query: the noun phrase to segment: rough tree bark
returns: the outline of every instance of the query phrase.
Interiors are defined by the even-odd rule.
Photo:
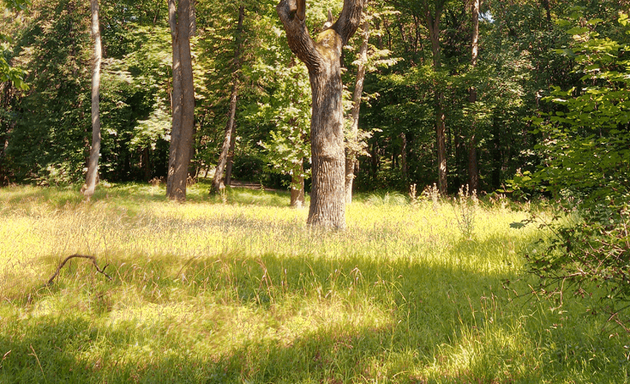
[[[88,170],[86,178],[86,182],[83,191],[84,195],[89,199],[93,196],[97,182],[98,176],[98,162],[100,154],[101,141],[100,122],[99,100],[100,90],[100,76],[102,56],[102,51],[101,38],[99,24],[99,7],[98,0],[90,0],[92,21],[91,28],[91,33],[94,40],[94,52],[92,78],[91,103],[92,142],[88,164]]]
[[[444,95],[436,83],[435,99],[436,107],[436,123],[435,121],[438,158],[438,187],[440,194],[446,195],[448,191],[447,176],[446,129],[444,107]],[[434,12],[430,9],[428,1],[424,3],[425,7],[425,16],[432,46],[433,60],[433,66],[436,73],[441,67],[440,29],[440,19],[444,4],[444,0],[436,0]]]
[[[167,184],[167,195],[170,200],[184,201],[186,197],[186,185],[191,154],[194,120],[194,94],[191,51],[190,52],[191,6],[190,0],[180,0],[176,5],[176,0],[169,0],[169,22],[171,31],[173,50],[173,74],[172,109],[172,125]]]
[[[370,31],[370,24],[369,20],[365,20],[363,24],[363,39],[359,54],[359,61],[355,86],[353,97],[353,107],[351,116],[352,122],[349,134],[347,139],[349,144],[346,148],[345,183],[346,204],[351,204],[353,195],[352,190],[355,176],[354,172],[357,164],[358,148],[358,130],[360,110],[367,62],[367,54]]]
[[[244,7],[242,4],[239,9],[239,16],[235,38],[236,42],[234,57],[234,66],[232,90],[230,97],[230,105],[225,132],[225,136],[218,162],[216,167],[212,185],[212,192],[218,192],[225,188],[224,181],[224,173],[230,150],[231,143],[235,133],[235,122],[239,85],[239,74],[241,66],[241,61],[240,57],[241,53],[242,36],[244,12]]]
[[[313,41],[305,24],[306,8],[306,0],[281,0],[276,9],[287,35],[288,44],[292,51],[308,68],[312,94],[311,145],[312,161],[312,187],[310,208],[307,223],[312,226],[341,229],[345,227],[345,160],[342,98],[341,63],[342,48],[356,31],[361,21],[361,16],[365,0],[344,0],[344,7],[337,21],[322,32]]]
[[[476,131],[476,124],[473,118],[471,129],[471,132],[468,155],[468,171],[469,179],[468,183],[470,191],[479,191],[479,175],[477,154]],[[480,0],[473,0],[472,15],[473,28],[472,39],[471,65],[473,69],[477,66],[478,51],[479,29],[479,22]],[[475,103],[477,100],[477,92],[474,86],[470,88],[469,99],[470,103]]]

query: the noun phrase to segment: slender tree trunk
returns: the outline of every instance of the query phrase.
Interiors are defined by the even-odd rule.
[[[230,107],[228,117],[228,121],[225,130],[225,136],[218,162],[216,167],[212,185],[212,192],[218,192],[224,188],[224,174],[232,139],[235,134],[235,120],[238,96],[239,80],[239,75],[241,64],[240,54],[242,41],[241,41],[243,25],[244,11],[244,6],[239,7],[239,18],[236,33],[236,46],[234,56],[235,69],[232,80],[233,80],[232,89],[230,99]]]
[[[230,99],[230,106],[228,120],[225,130],[225,135],[221,151],[215,171],[212,184],[212,192],[216,193],[225,188],[224,179],[224,175],[232,139],[235,133],[235,120],[238,95],[238,87],[236,83],[234,83]]]
[[[172,126],[167,184],[167,195],[171,200],[186,201],[186,186],[188,175],[188,168],[190,163],[194,124],[194,90],[192,68],[192,60],[190,48],[191,6],[190,0],[180,0],[176,6],[176,0],[169,0],[169,22],[171,30],[173,45],[173,65]]]
[[[292,178],[291,187],[291,195],[290,206],[294,208],[302,208],[304,204],[305,200],[304,185],[304,177],[303,160],[297,171],[293,174]]]
[[[550,26],[552,22],[550,4],[549,0],[541,0],[542,5],[546,12],[546,17],[549,25],[550,23]]]
[[[356,31],[360,23],[364,0],[344,0],[344,7],[337,21],[317,36],[316,41],[311,38],[305,24],[306,0],[281,0],[276,9],[286,31],[289,47],[308,68],[312,94],[311,147],[312,159],[312,188],[309,215],[307,223],[312,226],[345,229],[345,159],[343,121],[341,66],[342,48]]]
[[[380,163],[379,158],[379,153],[378,146],[377,142],[373,142],[371,151],[370,152],[371,165],[370,170],[370,179],[374,182],[377,178]]]
[[[8,176],[6,172],[6,168],[3,163],[3,161],[9,142],[6,134],[4,135],[0,135],[0,186],[5,186],[8,182]]]
[[[493,163],[492,176],[492,181],[493,189],[497,189],[501,187],[501,173],[503,165],[503,158],[501,142],[501,129],[499,125],[499,121],[493,118],[492,131],[493,136],[492,143],[492,149],[491,151]]]
[[[470,191],[479,191],[479,175],[477,154],[476,131],[476,119],[472,119],[471,133],[468,151],[468,171],[469,179],[468,183]],[[480,0],[473,0],[472,18],[473,24],[472,44],[471,65],[473,69],[476,67],[478,55],[479,25]],[[477,99],[477,92],[474,86],[470,88],[469,99],[470,103],[476,103]]]
[[[436,81],[435,102],[435,113],[436,123],[435,121],[438,161],[438,188],[441,195],[446,195],[448,191],[447,176],[447,161],[446,138],[446,131],[444,107],[444,96],[443,91],[439,89],[440,85]],[[433,65],[436,72],[440,70],[441,66],[440,29],[439,24],[442,10],[436,2],[436,7],[435,14],[432,14],[427,5],[425,10],[427,23],[431,40],[433,57]]]
[[[346,204],[351,204],[353,194],[352,190],[355,176],[354,172],[356,167],[359,147],[358,138],[360,109],[365,77],[367,60],[367,54],[370,31],[370,24],[369,20],[365,20],[363,24],[363,39],[359,55],[359,61],[355,86],[353,97],[353,106],[351,118],[352,122],[349,134],[347,139],[348,143],[346,150],[345,181]]]
[[[144,170],[144,175],[145,181],[149,181],[151,178],[150,156],[150,149],[151,148],[147,147],[142,151],[142,157],[141,159],[142,167]]]
[[[405,133],[401,131],[400,136],[400,137],[402,141],[401,148],[401,166],[402,176],[404,181],[407,181],[408,177],[407,153],[407,137]]]
[[[226,171],[225,184],[230,187],[231,183],[234,157],[235,145],[235,133],[234,133],[231,138],[230,148],[228,154],[227,162],[226,167]]]
[[[172,39],[172,82],[171,103],[172,117],[171,138],[169,150],[169,159],[167,179],[167,196],[171,199],[178,199],[184,192],[183,190],[178,194],[175,193],[175,188],[176,178],[175,171],[178,165],[178,153],[181,140],[182,120],[182,75],[178,33],[177,20],[177,5],[176,0],[169,0],[168,4],[169,8],[169,21]]]
[[[99,23],[99,7],[98,0],[91,0],[92,28],[92,36],[94,40],[94,57],[92,77],[91,106],[92,134],[92,142],[88,164],[88,169],[84,191],[84,195],[89,199],[93,196],[97,182],[98,174],[98,162],[100,154],[101,141],[100,122],[99,100],[100,92],[100,75],[102,55],[102,50]]]

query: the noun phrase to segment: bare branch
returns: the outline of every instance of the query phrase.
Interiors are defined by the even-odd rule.
[[[92,263],[98,272],[102,274],[108,278],[109,281],[113,279],[105,272],[105,268],[109,265],[105,265],[102,269],[98,266],[97,262],[96,257],[88,255],[73,254],[69,256],[61,262],[56,271],[46,284],[47,287],[52,284],[55,278],[59,275],[60,271],[66,263],[70,260],[74,258],[78,258],[91,259]]]
[[[289,46],[291,50],[299,59],[305,63],[311,72],[316,72],[321,65],[321,59],[315,47],[315,44],[311,37],[304,21],[299,14],[295,18],[297,11],[305,11],[299,6],[302,2],[305,8],[305,0],[281,0],[276,8],[277,12],[286,32]]]

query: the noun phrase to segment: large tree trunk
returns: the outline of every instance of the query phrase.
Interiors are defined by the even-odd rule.
[[[92,27],[91,31],[94,42],[94,57],[92,77],[91,106],[92,134],[92,143],[88,165],[88,169],[84,191],[84,195],[89,199],[93,196],[97,182],[98,174],[98,161],[100,154],[101,141],[100,122],[99,104],[100,86],[100,75],[102,55],[102,50],[99,23],[99,7],[98,0],[91,0]]]
[[[351,128],[347,140],[349,145],[346,148],[345,182],[346,204],[351,204],[353,193],[352,191],[354,178],[355,178],[354,172],[358,161],[357,159],[359,147],[358,138],[358,130],[361,101],[363,91],[367,60],[367,54],[370,31],[369,32],[370,24],[369,20],[365,20],[363,26],[363,41],[360,50],[359,57],[359,61],[355,86],[353,97],[352,122]]]
[[[194,123],[194,90],[192,68],[192,60],[190,48],[191,8],[190,0],[180,0],[176,6],[176,0],[169,0],[169,17],[173,46],[173,81],[172,104],[172,126],[167,184],[167,195],[171,200],[184,201],[186,197],[186,186],[191,153]]]
[[[233,73],[233,81],[230,99],[230,107],[228,115],[228,120],[225,131],[225,136],[218,162],[216,167],[212,185],[212,192],[218,192],[224,188],[224,173],[233,136],[235,135],[235,119],[237,106],[239,82],[239,73],[241,66],[240,56],[244,13],[244,6],[239,7],[239,18],[236,33],[236,44],[234,56],[234,62],[235,70]]]
[[[438,187],[440,194],[446,195],[448,191],[447,174],[446,129],[444,107],[444,96],[443,91],[439,89],[440,85],[436,82],[435,86],[438,88],[435,92],[435,122],[438,160]],[[434,13],[431,12],[427,2],[425,9],[426,21],[429,31],[430,38],[432,46],[433,60],[433,66],[436,73],[441,67],[440,30],[439,25],[443,6],[443,2],[436,1],[436,8]]]
[[[479,175],[477,154],[476,131],[476,119],[472,119],[471,131],[468,154],[468,171],[469,179],[468,183],[470,191],[479,191]],[[473,0],[472,18],[473,24],[472,44],[471,63],[472,68],[475,68],[477,64],[478,52],[479,28],[479,22],[480,0]],[[470,103],[475,103],[477,100],[477,93],[474,86],[470,88],[469,99]]]
[[[328,29],[319,34],[315,40],[311,39],[305,23],[306,0],[281,0],[277,7],[277,11],[286,31],[289,47],[308,68],[312,94],[311,145],[312,161],[312,189],[308,225],[332,228],[345,228],[345,161],[342,100],[341,61],[342,48],[356,31],[360,23],[364,0],[344,0],[344,6],[338,20]]]

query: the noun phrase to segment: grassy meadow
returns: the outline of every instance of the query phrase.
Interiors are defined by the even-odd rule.
[[[342,232],[311,231],[305,224],[308,209],[290,210],[286,193],[239,189],[229,189],[226,203],[219,197],[206,197],[207,183],[191,187],[187,204],[168,203],[163,187],[139,184],[101,185],[91,202],[84,202],[78,189],[21,187],[0,188],[0,383],[628,383],[630,337],[625,331],[607,325],[605,318],[584,314],[592,303],[565,297],[563,305],[533,298],[515,298],[536,281],[525,275],[523,253],[543,234],[533,225],[515,230],[509,224],[529,217],[525,209],[501,200],[480,203],[422,200],[412,205],[407,197],[395,194],[359,196],[347,210],[347,230]],[[112,280],[97,272],[89,260],[72,259],[50,286],[45,285],[62,260],[75,253],[95,256]]]

